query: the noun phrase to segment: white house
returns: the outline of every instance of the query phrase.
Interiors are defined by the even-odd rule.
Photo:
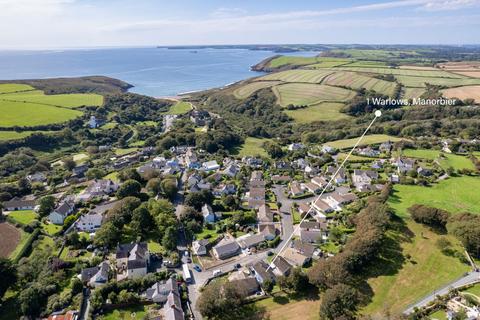
[[[212,161],[204,162],[202,165],[202,169],[205,171],[214,171],[219,169],[220,167],[216,160],[210,160]]]
[[[148,247],[146,242],[142,242],[140,243],[122,244],[117,247],[116,258],[116,265],[119,276],[126,275],[126,278],[132,279],[137,278],[144,277],[147,273],[147,268],[149,261],[150,256],[149,254]]]
[[[49,219],[51,223],[58,225],[63,225],[65,218],[71,214],[72,214],[75,209],[75,206],[73,202],[74,201],[64,200],[49,214]]]
[[[209,223],[214,223],[216,219],[216,216],[212,209],[210,205],[206,204],[202,207],[202,214],[204,218],[204,222]]]
[[[91,233],[94,232],[100,228],[102,223],[103,217],[103,215],[99,213],[93,212],[89,213],[81,216],[78,221],[77,221],[75,226],[78,231]]]

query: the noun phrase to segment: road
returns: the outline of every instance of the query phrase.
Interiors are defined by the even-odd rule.
[[[84,288],[83,291],[83,296],[82,303],[79,314],[78,320],[86,320],[89,318],[90,300],[90,289],[86,288]]]
[[[480,270],[475,272],[470,272],[463,277],[450,283],[442,288],[433,292],[429,295],[423,298],[414,304],[408,307],[404,312],[404,314],[409,314],[413,312],[415,308],[420,308],[426,305],[430,302],[434,300],[437,295],[441,296],[445,295],[452,289],[461,287],[478,282],[480,282]]]

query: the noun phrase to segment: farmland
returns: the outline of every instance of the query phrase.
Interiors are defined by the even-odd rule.
[[[362,140],[360,144],[361,145],[379,144],[383,142],[390,141],[394,142],[402,140],[401,138],[380,134],[375,134],[373,135],[366,135]],[[358,140],[358,138],[352,138],[348,139],[338,140],[326,143],[326,145],[333,147],[337,149],[342,149],[349,148],[353,147]]]
[[[35,103],[48,105],[69,108],[75,108],[83,106],[101,106],[103,103],[103,96],[96,94],[66,94],[50,95],[46,95],[41,91],[35,90],[33,91],[21,92],[1,95],[0,99],[4,100],[20,102]]]
[[[434,150],[410,149],[406,149],[402,152],[404,156],[423,159],[436,160],[443,169],[445,170],[450,167],[451,167],[457,170],[464,169],[469,169],[474,170],[474,166],[470,159],[465,156],[458,155],[452,154],[441,153],[440,151]]]
[[[405,88],[403,97],[407,99],[409,99],[420,98],[422,94],[423,94],[425,90],[422,88]]]
[[[255,92],[261,89],[266,88],[282,83],[281,81],[256,81],[241,86],[234,91],[234,96],[240,99],[243,99],[248,97]]]
[[[322,101],[346,101],[354,97],[354,92],[341,88],[323,85],[304,83],[290,83],[273,87],[273,91],[277,95],[278,101],[281,106],[285,107],[291,104],[296,105],[308,105],[321,102]]]
[[[480,79],[466,78],[462,78],[458,79],[450,78],[430,77],[411,76],[397,75],[396,77],[398,81],[407,87],[425,87],[425,83],[442,86],[451,87],[465,86],[472,85],[476,85],[480,84]]]
[[[328,75],[332,73],[332,71],[324,70],[288,70],[285,71],[274,73],[258,78],[258,80],[274,80],[288,82],[294,82],[315,83],[319,83]]]
[[[386,74],[399,75],[410,76],[433,77],[456,78],[454,79],[466,78],[463,76],[444,71],[426,70],[401,69],[395,68],[378,68],[374,67],[366,68],[358,67],[352,68],[349,66],[345,67],[339,68],[340,70],[362,72],[371,73]]]
[[[0,113],[2,116],[0,119],[0,127],[27,126],[32,126],[57,123],[61,123],[78,117],[82,115],[81,111],[55,107],[56,106],[42,105],[34,103],[15,102],[0,100]]]
[[[2,222],[0,225],[0,257],[7,257],[11,255],[19,244],[21,240],[22,236],[22,231],[19,230],[12,225],[6,222]]]
[[[344,113],[340,112],[344,105],[343,103],[327,102],[320,102],[322,103],[315,104],[302,109],[292,110],[283,111],[297,123],[309,123],[317,121],[332,121],[350,118],[349,116]]]
[[[395,185],[393,194],[388,203],[395,211],[398,216],[405,217],[409,216],[407,209],[414,204],[422,204],[433,207],[445,209],[453,214],[463,212],[470,212],[480,214],[480,204],[478,200],[478,190],[480,187],[480,180],[476,177],[471,177],[466,176],[462,177],[456,177],[441,181],[430,187],[407,185]]]
[[[34,88],[29,85],[25,84],[19,84],[9,83],[7,84],[0,84],[0,94],[5,94],[10,93],[23,91],[34,90]]]
[[[0,131],[0,141],[4,141],[20,139],[27,137],[34,133],[47,133],[47,131],[18,131],[20,132],[14,131]]]
[[[469,98],[473,99],[477,102],[480,102],[480,85],[476,85],[478,86],[466,86],[454,88],[447,89],[442,91],[444,96],[450,98],[456,98],[464,100],[465,99]]]
[[[281,56],[271,60],[269,63],[269,67],[274,68],[276,68],[287,65],[306,65],[315,63],[319,60],[318,59],[317,57],[305,57],[285,56]]]
[[[370,90],[374,90],[383,94],[392,95],[395,87],[395,83],[359,74],[352,72],[348,72],[342,71],[340,72],[336,72],[326,77],[322,84],[329,84],[327,85],[347,87],[354,89],[359,89],[364,88]]]
[[[283,295],[276,294],[275,297],[264,299],[255,303],[255,307],[258,309],[258,313],[264,314],[263,319],[294,320],[318,320],[320,316],[318,312],[321,300],[319,298],[313,299],[303,299],[295,300]]]

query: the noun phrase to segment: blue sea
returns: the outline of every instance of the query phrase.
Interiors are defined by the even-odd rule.
[[[157,48],[131,48],[64,50],[22,51],[0,51],[0,79],[4,80],[25,79],[35,79],[57,77],[71,77],[93,75],[103,75],[123,80],[134,86],[130,91],[157,97],[170,96],[182,93],[219,87],[244,79],[261,74],[250,70],[251,66],[270,56],[276,54],[270,51],[257,51],[242,49],[179,49]],[[319,52],[301,52],[290,55],[314,56]]]

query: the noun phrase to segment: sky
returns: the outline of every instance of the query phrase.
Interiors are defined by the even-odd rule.
[[[56,48],[171,45],[244,44],[286,44],[290,43],[359,44],[480,44],[480,0],[402,0],[380,1],[346,0],[336,1],[314,0],[174,0],[0,0],[0,49]]]

